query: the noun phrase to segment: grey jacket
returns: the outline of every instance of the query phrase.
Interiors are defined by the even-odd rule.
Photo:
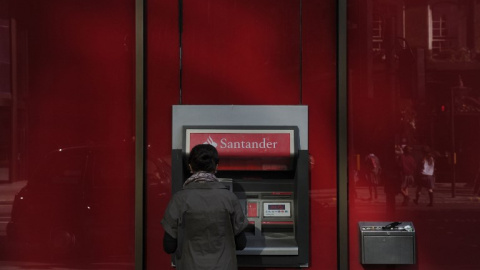
[[[168,234],[177,239],[177,249],[175,255],[176,266],[178,270],[196,269],[203,269],[207,270],[219,269],[224,270],[237,269],[234,236],[243,231],[248,226],[248,221],[245,217],[237,198],[232,192],[228,191],[224,185],[218,182],[194,182],[189,184],[182,190],[174,194],[166,210],[162,223],[163,227]]]

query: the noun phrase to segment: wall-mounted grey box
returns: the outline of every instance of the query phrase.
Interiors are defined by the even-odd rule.
[[[359,222],[360,252],[361,264],[416,264],[416,250],[415,229],[412,222]]]

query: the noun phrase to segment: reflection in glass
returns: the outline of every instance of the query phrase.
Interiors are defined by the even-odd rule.
[[[477,1],[390,1],[349,1],[349,76],[350,115],[349,119],[350,185],[350,226],[355,227],[359,221],[412,221],[417,231],[418,264],[418,269],[467,269],[480,267],[479,262],[475,258],[480,250],[476,243],[480,240],[474,232],[479,223],[475,217],[480,213],[479,189],[480,147],[478,138],[480,134],[480,66],[478,55],[480,44],[476,38],[480,32],[474,21],[480,14]],[[378,177],[378,196],[371,195],[372,183],[369,168],[363,158],[371,152],[378,156],[382,169]],[[362,269],[370,266],[358,264],[358,235],[351,233],[350,260],[352,269]],[[382,50],[379,50],[380,32],[382,36]]]
[[[62,1],[0,0],[0,268],[16,267],[38,269],[57,265],[64,269],[93,268],[134,268],[134,167],[134,100],[134,53],[133,49],[134,23],[133,1]]]

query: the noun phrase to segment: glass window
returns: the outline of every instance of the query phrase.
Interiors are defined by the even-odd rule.
[[[11,51],[10,47],[11,43],[11,29],[10,22],[7,17],[0,17],[0,90],[1,98],[5,98],[5,94],[11,94]]]
[[[0,193],[2,204],[0,212],[0,268],[49,268],[76,269],[85,267],[95,269],[133,269],[134,263],[134,175],[135,159],[131,153],[134,148],[134,83],[135,77],[134,52],[135,0],[107,1],[72,1],[54,0],[40,1],[22,0],[0,0]],[[110,145],[116,154],[95,166],[90,151],[96,147]],[[121,172],[123,185],[127,181],[130,188],[118,189],[119,180],[111,177],[112,167]],[[103,186],[100,191],[91,188],[94,179]],[[103,173],[95,175],[94,168]]]
[[[48,166],[48,171],[46,175],[37,176],[40,178],[46,178],[51,180],[51,185],[63,185],[80,184],[82,179],[85,172],[85,168],[86,158],[84,155],[61,155],[61,151],[60,154],[55,156],[51,159],[50,159],[46,165]]]
[[[416,235],[416,242],[414,264],[402,266],[406,269],[464,269],[480,267],[476,255],[480,250],[476,243],[480,240],[474,232],[478,226],[479,202],[479,142],[473,137],[480,135],[479,78],[480,65],[476,53],[480,46],[475,40],[479,32],[474,22],[479,13],[478,5],[473,1],[408,1],[400,2],[370,1],[370,5],[364,5],[364,1],[348,1],[349,10],[348,23],[357,26],[348,29],[349,45],[348,49],[349,63],[349,181],[350,269],[363,269],[371,267],[371,261],[361,264],[369,252],[358,243],[363,240],[360,225],[366,222],[380,224],[380,232],[385,225],[400,221],[398,228],[403,230],[405,225],[413,224]],[[382,65],[375,62],[375,44],[371,44],[370,29],[378,30],[377,13],[381,13],[386,27],[383,28],[385,60]],[[389,244],[385,244],[374,259],[381,261],[399,250],[389,250]],[[402,246],[402,252],[411,252],[411,242]],[[387,239],[381,243],[377,242],[372,248],[379,248]]]

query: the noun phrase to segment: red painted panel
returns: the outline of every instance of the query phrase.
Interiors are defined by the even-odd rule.
[[[183,104],[299,104],[300,74],[300,22],[299,1],[283,0],[265,0],[227,1],[219,0],[197,1],[185,0],[183,15],[183,51],[182,58],[183,68],[182,79]]]
[[[4,19],[15,21],[14,40],[17,78],[19,111],[18,132],[22,137],[18,142],[22,151],[18,156],[24,178],[14,179],[16,189],[27,182],[27,188],[22,190],[9,207],[14,208],[8,231],[10,243],[1,240],[3,267],[14,261],[16,267],[39,263],[41,268],[66,263],[70,268],[108,261],[113,255],[126,265],[133,265],[134,226],[134,160],[132,139],[135,133],[134,100],[135,89],[134,42],[134,0],[106,1],[65,1],[59,0],[39,1],[21,0],[17,1],[2,1],[2,17],[5,8],[9,7],[12,13]],[[19,191],[1,186],[7,191]]]
[[[147,154],[146,167],[146,230],[145,247],[146,269],[166,269],[170,266],[171,257],[163,251],[162,244],[164,231],[160,223],[165,209],[171,196],[171,144],[172,124],[171,105],[178,104],[180,95],[179,54],[178,1],[149,0],[145,2],[148,8],[146,13],[147,23],[147,39],[145,59],[146,63],[146,110],[145,115]]]
[[[303,103],[309,106],[309,150],[311,158],[311,269],[337,269],[337,202],[336,197],[337,190],[336,165],[336,11],[336,1],[315,0],[315,1],[302,1],[303,10],[302,28],[303,46],[302,78],[303,86]]]

